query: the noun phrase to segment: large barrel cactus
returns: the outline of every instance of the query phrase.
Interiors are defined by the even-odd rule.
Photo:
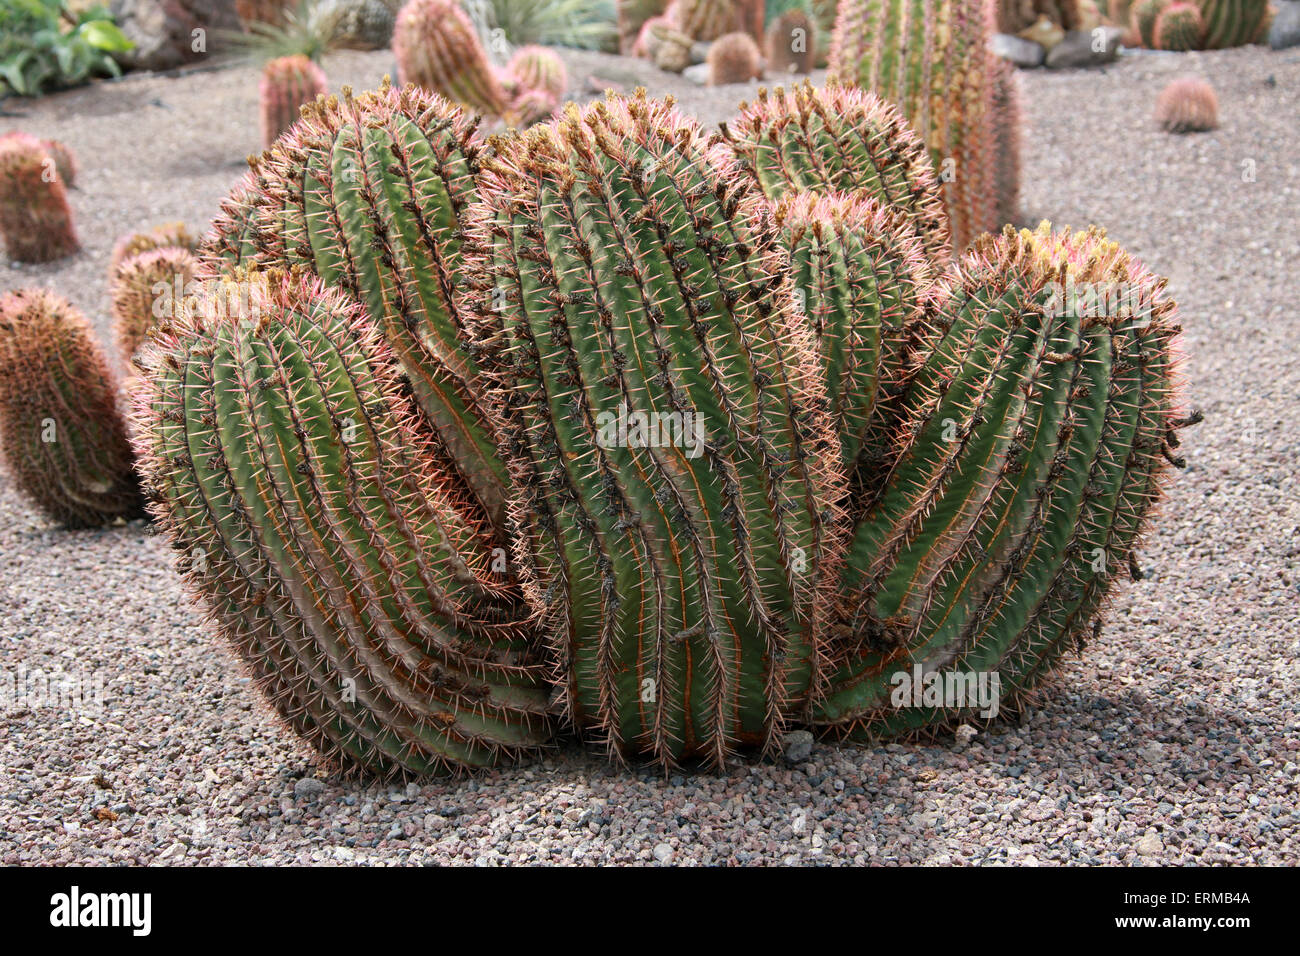
[[[182,566],[283,717],[325,753],[344,765],[418,774],[489,765],[500,757],[543,744],[549,736],[546,675],[533,653],[517,593],[493,565],[494,535],[477,510],[460,501],[429,451],[427,430],[400,388],[401,367],[358,305],[311,277],[289,277],[264,287],[250,274],[207,295],[197,317],[166,322],[140,359],[148,384],[136,393],[141,466],[161,524],[182,556]]]
[[[785,717],[802,712],[816,690],[820,671],[819,636],[838,575],[837,507],[844,485],[813,340],[792,307],[784,252],[763,198],[736,162],[672,105],[640,96],[603,101],[509,142],[482,174],[484,247],[478,268],[485,280],[479,348],[496,381],[515,491],[513,511],[522,573],[562,667],[562,696],[574,724],[603,731],[620,751],[652,753],[667,765],[694,757],[720,763],[736,743],[770,748]]]

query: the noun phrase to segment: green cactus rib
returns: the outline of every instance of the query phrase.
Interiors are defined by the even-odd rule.
[[[865,740],[952,723],[979,708],[891,706],[894,675],[920,667],[923,672],[957,676],[997,672],[1005,708],[1015,706],[1068,647],[1097,625],[1097,613],[1119,571],[1128,568],[1144,518],[1158,494],[1160,474],[1176,443],[1171,343],[1178,330],[1160,284],[1099,233],[1054,236],[1044,229],[980,241],[950,279],[950,296],[937,321],[946,331],[914,379],[906,399],[915,438],[893,469],[885,492],[857,525],[843,575],[846,625],[838,634],[843,662],[813,718],[848,738]],[[1111,296],[1084,306],[1052,295],[1070,283]]]
[[[828,194],[791,193],[777,205],[774,214],[789,254],[797,310],[808,317],[819,347],[832,418],[838,430],[843,464],[850,481],[850,502],[871,496],[895,455],[893,444],[902,412],[901,401],[914,355],[929,336],[928,313],[934,270],[912,222],[896,210],[852,194]]]
[[[1261,42],[1266,38],[1271,17],[1268,0],[1200,0],[1200,11],[1204,26],[1204,49],[1221,49]]]
[[[276,146],[253,161],[250,177],[226,206],[206,244],[218,269],[240,261],[262,268],[302,266],[361,300],[400,360],[418,404],[434,428],[438,463],[453,472],[498,528],[504,527],[508,477],[496,450],[496,439],[475,365],[464,349],[465,328],[455,286],[463,281],[462,220],[475,194],[474,180],[478,151],[474,124],[457,108],[414,87],[399,90],[386,86],[374,92],[309,105],[301,122]]]
[[[473,510],[463,508],[429,464],[422,427],[399,388],[396,362],[358,306],[313,278],[273,276],[269,290],[252,289],[252,313],[220,318],[211,309],[162,327],[139,361],[148,374],[135,399],[141,466],[162,527],[182,556],[181,565],[286,721],[340,765],[388,774],[429,774],[482,766],[543,744],[549,735],[545,673],[532,654],[519,595],[488,572],[494,538]]]
[[[738,157],[769,199],[775,201],[793,191],[858,193],[897,210],[913,223],[934,263],[941,267],[951,258],[951,236],[939,184],[925,147],[898,110],[871,93],[853,86],[814,87],[806,82],[789,89],[761,90],[755,103],[742,105],[738,118],[722,128]]]
[[[114,381],[106,358],[83,314],[63,299],[43,290],[20,290],[0,296],[0,450],[18,488],[50,519],[69,528],[95,528],[118,519],[143,518],[144,510]]]
[[[832,41],[828,81],[859,85],[898,107],[929,148],[935,168],[949,173],[941,177],[955,248],[963,249],[980,233],[996,228],[994,207],[991,54],[987,46],[992,30],[992,7],[984,0],[842,0]]]
[[[810,331],[793,313],[778,235],[762,198],[733,160],[672,104],[614,96],[497,145],[502,154],[484,168],[480,266],[486,278],[478,346],[493,377],[516,491],[513,512],[521,577],[553,643],[562,700],[577,727],[602,731],[618,753],[651,753],[668,765],[695,758],[721,764],[734,745],[775,746],[784,717],[801,712],[821,673],[819,635],[838,577],[844,485]],[[666,442],[617,435],[612,426],[622,416],[673,416],[678,432]]]

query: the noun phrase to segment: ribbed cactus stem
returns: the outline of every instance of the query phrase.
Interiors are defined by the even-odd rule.
[[[775,747],[784,717],[802,712],[822,668],[818,637],[835,582],[843,479],[811,334],[792,308],[784,254],[765,202],[735,162],[674,105],[637,96],[596,103],[499,145],[481,178],[484,296],[479,347],[495,381],[516,493],[512,509],[525,588],[553,643],[566,708],[577,727],[602,731],[620,753],[650,753],[667,765],[698,757],[720,765],[736,745]]]
[[[126,234],[119,237],[112,251],[108,273],[110,287],[115,280],[118,270],[126,260],[141,253],[162,248],[179,248],[196,251],[200,242],[181,221],[163,223],[144,232]]]
[[[868,738],[971,718],[980,706],[913,706],[891,698],[899,673],[939,673],[958,679],[998,677],[1002,706],[1009,708],[1051,668],[1059,655],[1097,627],[1096,611],[1118,574],[1126,572],[1177,437],[1173,305],[1161,294],[1164,285],[1098,232],[1053,234],[1045,228],[981,240],[950,276],[948,297],[936,319],[944,333],[912,380],[907,396],[906,448],[878,501],[860,516],[844,575],[843,667],[832,677],[815,719]]]
[[[353,98],[350,92],[306,108],[304,120],[274,148],[253,161],[252,176],[225,209],[206,245],[226,262],[243,261],[263,268],[302,266],[362,300],[401,363],[415,397],[439,439],[439,459],[500,528],[504,523],[507,476],[482,397],[475,363],[464,351],[465,324],[456,290],[464,282],[463,217],[474,194],[474,173],[479,159],[473,124],[456,106],[411,86],[403,90],[387,87]]]
[[[993,72],[993,114],[994,154],[993,171],[996,200],[996,221],[1001,225],[1017,225],[1020,217],[1021,145],[1021,129],[1022,119],[1019,87],[1015,67],[1008,61],[999,58]]]
[[[1155,27],[1160,15],[1170,4],[1171,0],[1139,0],[1132,6],[1130,16],[1132,28],[1140,38],[1143,46],[1152,49],[1156,48],[1156,40]]]
[[[264,68],[260,86],[262,135],[264,146],[269,146],[298,120],[301,107],[327,92],[327,82],[324,72],[306,56],[294,55],[271,60]]]
[[[1204,27],[1204,49],[1221,49],[1263,42],[1267,35],[1271,18],[1268,0],[1200,0],[1199,5]]]
[[[832,43],[829,77],[839,82],[858,85],[897,105],[928,147],[943,188],[956,249],[964,249],[977,234],[997,227],[993,184],[992,77],[993,56],[988,47],[992,29],[992,7],[987,0],[842,0]]]
[[[675,0],[673,20],[680,30],[692,39],[698,41],[711,42],[731,32],[744,28],[744,12],[739,0]]]
[[[125,260],[118,269],[111,288],[113,338],[118,354],[124,363],[128,363],[146,339],[149,331],[162,320],[179,318],[188,307],[195,290],[191,284],[198,273],[198,261],[189,250],[176,247],[165,247],[140,253]]]
[[[41,290],[21,290],[0,296],[0,440],[5,462],[19,489],[50,519],[71,528],[97,527],[113,520],[142,517],[143,509],[112,373],[87,321],[79,311],[56,295]]]
[[[852,86],[816,88],[805,82],[789,89],[761,90],[755,103],[742,105],[739,117],[724,130],[743,166],[755,177],[765,195],[774,201],[794,191],[860,193],[896,210],[912,222],[936,265],[944,265],[951,256],[950,234],[939,185],[923,144],[898,111],[873,94]]]
[[[23,135],[0,138],[0,231],[8,257],[17,262],[42,263],[66,257],[80,249],[63,179],[59,173],[56,161],[35,138]]]
[[[161,526],[179,553],[181,566],[284,719],[341,765],[381,773],[425,774],[483,766],[544,744],[549,736],[545,675],[533,653],[520,599],[493,565],[493,537],[472,510],[466,513],[430,465],[422,429],[400,387],[400,368],[358,305],[309,277],[272,276],[265,292],[247,276],[249,312],[200,315],[163,326],[141,358],[147,375],[135,398],[141,465]]]
[[[555,52],[543,46],[528,45],[518,48],[512,56],[505,70],[506,81],[513,90],[513,97],[507,116],[521,125],[526,126],[549,117],[560,106],[568,87],[568,74],[563,62]]]
[[[392,46],[397,60],[399,83],[413,83],[490,118],[503,117],[510,104],[510,97],[481,43],[469,18],[454,0],[412,0],[398,13]]]

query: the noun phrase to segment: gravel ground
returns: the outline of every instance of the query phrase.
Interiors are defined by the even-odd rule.
[[[1021,723],[934,745],[850,749],[818,744],[805,760],[733,765],[725,774],[664,777],[655,770],[624,771],[570,744],[539,763],[463,781],[391,787],[317,778],[310,752],[281,728],[180,588],[163,542],[136,525],[74,535],[44,526],[0,477],[0,667],[81,676],[102,684],[103,707],[0,708],[0,863],[277,863],[606,862],[741,863],[1300,863],[1299,685],[1300,509],[1296,471],[1300,384],[1294,278],[1300,251],[1300,54],[1254,48],[1210,54],[1132,56],[1106,72],[1021,74],[1027,100],[1025,217],[1076,225],[1097,222],[1172,281],[1185,322],[1188,388],[1209,420],[1184,436],[1189,467],[1175,482],[1141,560],[1148,576],[1118,593],[1103,638],[1066,666]],[[118,232],[171,218],[202,227],[256,145],[256,79],[248,69],[229,68],[177,78],[140,77],[8,107],[24,114],[0,122],[67,141],[83,164],[73,202],[86,251],[51,267],[0,267],[0,288],[49,283],[104,323],[107,255]],[[582,53],[571,58],[575,90],[644,81],[657,93],[676,86],[684,107],[711,122],[724,118],[753,87],[703,91],[637,63]],[[1155,131],[1150,115],[1160,85],[1178,72],[1202,73],[1218,89],[1223,127],[1213,134],[1175,138]],[[347,54],[326,61],[332,81],[366,87],[392,68],[389,54]]]

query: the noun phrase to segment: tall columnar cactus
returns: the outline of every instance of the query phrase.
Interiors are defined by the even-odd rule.
[[[711,42],[742,27],[743,13],[740,0],[675,0],[675,22],[682,32],[697,41]]]
[[[177,221],[160,224],[145,232],[131,233],[120,236],[115,243],[110,259],[109,274],[109,284],[112,285],[121,266],[126,260],[141,253],[160,248],[181,248],[192,252],[197,250],[199,241],[182,222]]]
[[[483,304],[478,346],[495,382],[515,490],[516,555],[527,593],[552,641],[564,706],[578,728],[600,729],[620,753],[652,753],[667,765],[695,757],[719,764],[736,745],[774,746],[784,717],[805,708],[822,668],[818,637],[836,579],[843,480],[813,340],[792,307],[786,260],[766,203],[736,163],[673,105],[639,97],[598,102],[506,143],[481,174]]]
[[[1193,3],[1172,3],[1160,13],[1153,29],[1154,38],[1158,49],[1169,51],[1178,52],[1200,49],[1202,44],[1203,26],[1199,11]]]
[[[161,321],[182,318],[196,290],[192,285],[198,271],[198,261],[189,250],[178,247],[165,247],[140,253],[125,260],[118,269],[111,286],[113,338],[119,357],[128,364],[147,337],[149,330]]]
[[[76,234],[63,180],[58,172],[56,162],[38,141],[28,136],[14,136],[0,140],[0,230],[8,256],[18,262],[40,263],[56,260],[72,254],[81,248]]]
[[[1018,224],[1020,213],[1021,147],[1021,126],[1022,122],[1019,87],[1015,67],[1008,61],[999,59],[994,71],[993,101],[994,131],[994,181],[996,200],[996,220],[1001,225]]]
[[[491,118],[505,116],[510,105],[510,97],[496,70],[490,61],[469,18],[454,0],[412,0],[399,12],[392,40],[400,84],[413,83]]]
[[[19,489],[50,519],[71,528],[95,527],[118,519],[130,519],[144,515],[124,424],[118,407],[115,385],[106,360],[85,317],[65,300],[43,290],[21,290],[0,296],[0,445],[7,465]]]
[[[833,423],[838,431],[842,462],[850,481],[851,502],[867,495],[892,464],[902,395],[914,357],[933,333],[928,324],[935,269],[912,222],[898,211],[858,194],[797,192],[786,195],[773,211],[789,255],[796,312],[807,317],[818,345]]]
[[[761,55],[756,43],[748,33],[738,31],[723,35],[710,45],[707,56],[708,76],[709,85],[722,85],[747,82],[759,76],[761,69]]]
[[[950,259],[951,239],[938,182],[924,145],[896,109],[867,91],[851,86],[830,86],[822,90],[805,83],[789,89],[761,90],[755,103],[743,104],[738,118],[723,130],[745,168],[755,177],[766,197],[775,201],[790,192],[804,190],[859,193],[896,209],[912,222],[932,259],[941,267]]]
[[[794,8],[775,17],[767,28],[764,41],[768,72],[778,75],[793,73],[808,74],[815,68],[818,39],[817,27],[807,13],[800,9]]]
[[[892,468],[879,498],[860,513],[844,576],[845,613],[835,649],[841,663],[814,718],[852,736],[868,737],[951,724],[980,709],[945,706],[924,695],[895,697],[899,675],[942,675],[942,687],[997,677],[1002,707],[1011,708],[1070,649],[1099,628],[1098,610],[1119,573],[1136,569],[1134,550],[1178,440],[1176,403],[1173,306],[1158,281],[1099,232],[1053,235],[1044,228],[982,239],[954,271],[937,321],[943,333],[909,385],[901,434],[906,450]]]
[[[1159,94],[1156,105],[1156,121],[1165,131],[1175,133],[1201,132],[1213,130],[1218,126],[1217,116],[1218,106],[1216,93],[1208,83],[1198,77],[1182,77],[1170,82]]]
[[[322,69],[304,55],[292,55],[271,60],[265,65],[260,83],[262,144],[269,147],[278,137],[298,120],[301,107],[327,92],[327,80]]]
[[[263,268],[302,266],[358,297],[367,307],[405,371],[416,400],[435,430],[441,466],[458,477],[467,495],[474,497],[499,527],[504,524],[507,477],[483,402],[475,363],[464,351],[465,320],[455,292],[463,282],[463,217],[472,198],[479,153],[474,125],[457,107],[412,86],[401,90],[388,87],[353,98],[351,91],[306,108],[303,120],[272,149],[252,161],[251,177],[224,208],[206,245],[211,268],[244,262]]]
[[[345,767],[363,767],[373,772],[425,774],[485,765],[546,743],[549,733],[546,674],[533,654],[518,593],[492,566],[494,539],[472,508],[467,512],[443,484],[400,383],[401,369],[358,304],[311,278],[271,276],[265,292],[253,291],[248,313],[209,314],[165,324],[141,357],[147,380],[136,392],[136,419],[141,468],[161,525],[180,554],[180,565],[285,721]]]
[[[1132,29],[1139,37],[1143,46],[1154,49],[1156,45],[1156,23],[1162,13],[1170,4],[1171,0],[1138,0],[1132,7],[1130,15]]]
[[[962,250],[977,234],[997,227],[993,183],[992,74],[995,57],[988,48],[992,27],[992,10],[987,0],[842,0],[836,24],[830,60],[830,76],[842,83],[855,83],[897,105],[928,146],[943,183],[955,247]]]
[[[1267,36],[1271,17],[1268,0],[1198,0],[1205,30],[1204,49],[1223,49],[1253,43],[1263,42]]]

